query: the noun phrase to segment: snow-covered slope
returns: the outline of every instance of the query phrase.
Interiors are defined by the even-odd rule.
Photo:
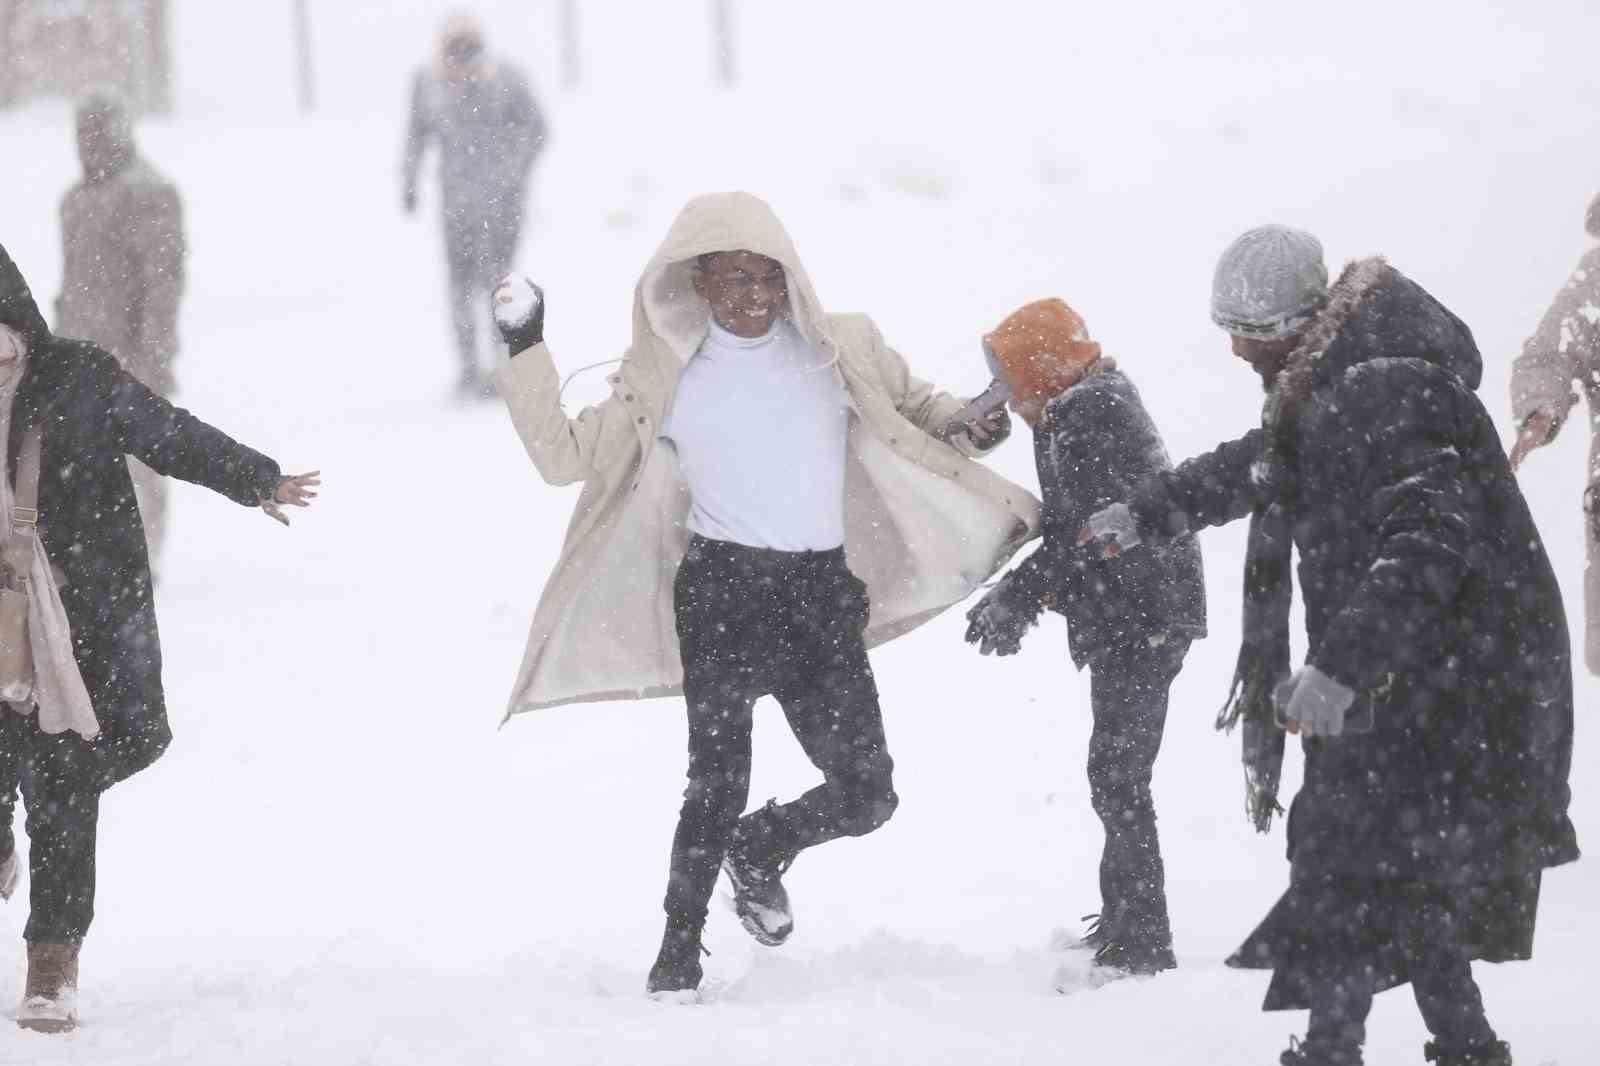
[[[1258,1013],[1265,978],[1220,965],[1285,884],[1281,831],[1260,839],[1245,825],[1236,744],[1210,730],[1236,651],[1242,529],[1205,536],[1213,627],[1179,680],[1156,784],[1181,969],[1158,979],[1061,996],[1050,990],[1049,932],[1095,907],[1098,834],[1083,779],[1088,680],[1071,672],[1059,621],[1047,622],[1015,660],[979,659],[953,613],[874,655],[904,804],[884,831],[808,854],[790,876],[799,929],[781,952],[755,948],[728,913],[713,913],[708,1007],[665,1009],[639,994],[660,933],[659,901],[683,768],[682,716],[675,701],[579,706],[497,725],[538,591],[576,494],[542,485],[496,406],[455,407],[436,222],[400,215],[397,171],[407,72],[427,49],[443,4],[353,1],[313,6],[324,101],[310,120],[293,114],[285,5],[177,4],[182,113],[142,129],[146,152],[184,186],[193,246],[180,372],[183,403],[292,468],[324,470],[324,498],[288,531],[202,491],[180,486],[159,600],[176,747],[158,767],[110,794],[101,820],[99,918],[83,953],[83,1030],[60,1040],[0,1029],[0,1062],[134,1064],[854,1063],[1271,1062],[1304,1017]],[[1204,314],[1212,262],[1228,238],[1268,218],[1317,230],[1334,259],[1382,251],[1471,323],[1488,358],[1487,404],[1502,418],[1509,360],[1584,246],[1580,215],[1600,173],[1599,71],[1588,54],[1600,22],[1584,3],[1449,5],[1352,2],[1313,19],[1272,3],[1144,3],[1121,16],[1011,0],[972,5],[740,3],[742,90],[711,88],[704,3],[585,3],[586,84],[558,89],[553,4],[485,3],[491,35],[534,65],[556,132],[534,193],[523,263],[548,294],[550,344],[566,370],[621,354],[636,274],[686,196],[736,186],[768,197],[789,226],[830,309],[869,311],[922,375],[969,392],[986,381],[975,337],[1026,298],[1064,296],[1139,385],[1178,457],[1245,430],[1258,417],[1259,391]],[[1585,862],[1548,877],[1535,962],[1480,971],[1492,1016],[1523,1062],[1578,1066],[1600,1057],[1589,979],[1600,940],[1600,874]],[[47,304],[60,274],[54,202],[74,173],[67,108],[46,102],[0,117],[0,235]],[[1581,435],[1573,431],[1531,464],[1525,482],[1579,623]],[[814,778],[774,709],[760,709],[754,798],[794,793]],[[1581,839],[1600,840],[1595,681],[1581,678],[1576,786]],[[1371,1025],[1370,1062],[1420,1062],[1421,1024],[1404,992],[1381,997]],[[0,908],[0,1004],[20,995],[22,906]],[[1031,484],[1029,449],[1013,441],[996,465]],[[579,402],[602,394],[594,373],[568,391]]]

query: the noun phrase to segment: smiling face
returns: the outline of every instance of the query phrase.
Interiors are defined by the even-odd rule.
[[[758,337],[766,334],[788,307],[787,279],[783,266],[775,260],[752,252],[741,250],[715,253],[700,257],[693,268],[692,282],[695,292],[705,299],[718,326],[740,337]]]

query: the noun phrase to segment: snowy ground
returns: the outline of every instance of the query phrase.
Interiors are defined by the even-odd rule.
[[[326,495],[288,531],[199,490],[181,486],[159,601],[177,745],[157,768],[113,792],[102,816],[99,917],[84,953],[82,1031],[51,1040],[0,1027],[0,1062],[135,1064],[870,1063],[1271,1062],[1304,1017],[1258,1013],[1265,978],[1220,965],[1286,882],[1281,833],[1257,838],[1245,826],[1235,744],[1210,730],[1236,650],[1241,529],[1206,535],[1213,629],[1180,678],[1156,783],[1181,968],[1158,979],[1061,996],[1050,990],[1049,933],[1094,907],[1097,834],[1082,776],[1088,683],[1069,670],[1060,623],[1046,624],[1017,660],[979,660],[952,613],[875,655],[904,804],[884,831],[809,854],[790,876],[800,930],[781,952],[756,948],[720,910],[709,928],[709,1006],[671,1010],[643,999],[682,768],[682,718],[674,701],[573,707],[496,727],[535,600],[576,494],[540,484],[497,406],[454,407],[436,225],[399,215],[397,171],[406,71],[429,44],[439,5],[349,0],[316,12],[324,107],[309,121],[292,114],[283,5],[177,4],[182,114],[142,131],[148,154],[184,185],[193,247],[181,374],[185,404],[294,469],[322,468]],[[557,135],[537,182],[524,262],[550,293],[550,343],[568,369],[621,354],[635,275],[686,196],[740,186],[768,197],[788,224],[828,307],[868,310],[923,375],[969,392],[985,382],[974,339],[1023,299],[1062,294],[1141,386],[1178,457],[1249,427],[1260,398],[1204,314],[1211,262],[1237,230],[1273,218],[1318,230],[1333,261],[1381,250],[1469,320],[1489,361],[1484,399],[1503,420],[1508,362],[1585,245],[1580,215],[1598,182],[1596,16],[1577,0],[1472,5],[1348,3],[1313,23],[1271,4],[1147,3],[1120,17],[1008,0],[972,6],[743,3],[746,85],[738,94],[710,90],[700,3],[586,3],[587,85],[560,92],[550,34],[556,4],[489,3],[491,32],[536,65]],[[1479,971],[1493,1017],[1524,1063],[1578,1066],[1600,1059],[1590,980],[1600,935],[1598,868],[1583,862],[1548,877],[1535,962]],[[74,171],[65,107],[43,103],[0,117],[3,240],[47,305],[60,274],[54,202]],[[1531,466],[1525,483],[1579,623],[1581,436],[1572,431]],[[754,797],[792,794],[813,778],[774,708],[761,709]],[[1600,838],[1592,714],[1600,684],[1580,678],[1575,817],[1586,843]],[[1420,1062],[1421,1024],[1403,991],[1379,999],[1368,1061]],[[19,996],[23,908],[0,910],[0,1003]],[[1031,484],[1030,451],[1013,442],[996,465]],[[600,375],[588,375],[568,395],[597,397]]]

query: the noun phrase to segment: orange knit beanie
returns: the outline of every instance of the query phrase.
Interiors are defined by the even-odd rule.
[[[1010,315],[984,339],[1012,390],[1019,411],[1039,411],[1059,394],[1078,382],[1101,354],[1101,346],[1090,338],[1083,319],[1061,299],[1051,298],[1029,303]]]

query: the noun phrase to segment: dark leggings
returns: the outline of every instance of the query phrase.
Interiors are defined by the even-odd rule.
[[[848,571],[842,551],[789,553],[747,548],[696,537],[676,577],[675,604],[688,718],[688,781],[673,844],[669,885],[664,906],[672,919],[693,926],[703,922],[721,863],[734,837],[756,843],[767,861],[782,867],[802,850],[840,837],[865,835],[885,823],[897,805],[876,688],[862,637],[868,610],[864,585]],[[775,696],[806,755],[823,775],[823,782],[787,804],[769,805],[741,818],[749,796],[753,702],[766,693]]]
[[[1153,646],[1146,639],[1108,653],[1091,667],[1091,697],[1094,719],[1087,766],[1092,804],[1103,825],[1105,836],[1100,866],[1101,920],[1112,936],[1130,946],[1159,950],[1171,947],[1171,932],[1164,886],[1164,870],[1151,791],[1154,764],[1161,745],[1168,708],[1169,688],[1182,666],[1189,643],[1188,638],[1170,638]]]
[[[1467,1048],[1491,1045],[1497,1038],[1486,1017],[1481,995],[1474,979],[1455,916],[1456,908],[1448,890],[1419,884],[1395,893],[1395,899],[1375,912],[1386,917],[1394,944],[1403,950],[1408,975],[1424,1025],[1442,1047]],[[1365,1039],[1365,1023],[1372,1005],[1375,986],[1374,966],[1359,960],[1346,960],[1343,965],[1315,971],[1310,984],[1311,1008],[1307,1044],[1344,1053],[1349,1061],[1356,1062]]]
[[[96,871],[95,861],[99,792],[84,785],[94,760],[90,746],[72,733],[49,736],[38,729],[36,716],[23,716],[0,703],[0,856],[8,855],[15,846],[13,822],[19,788],[26,810],[26,829],[29,837],[30,913],[23,936],[30,943],[81,943],[93,919]]]

